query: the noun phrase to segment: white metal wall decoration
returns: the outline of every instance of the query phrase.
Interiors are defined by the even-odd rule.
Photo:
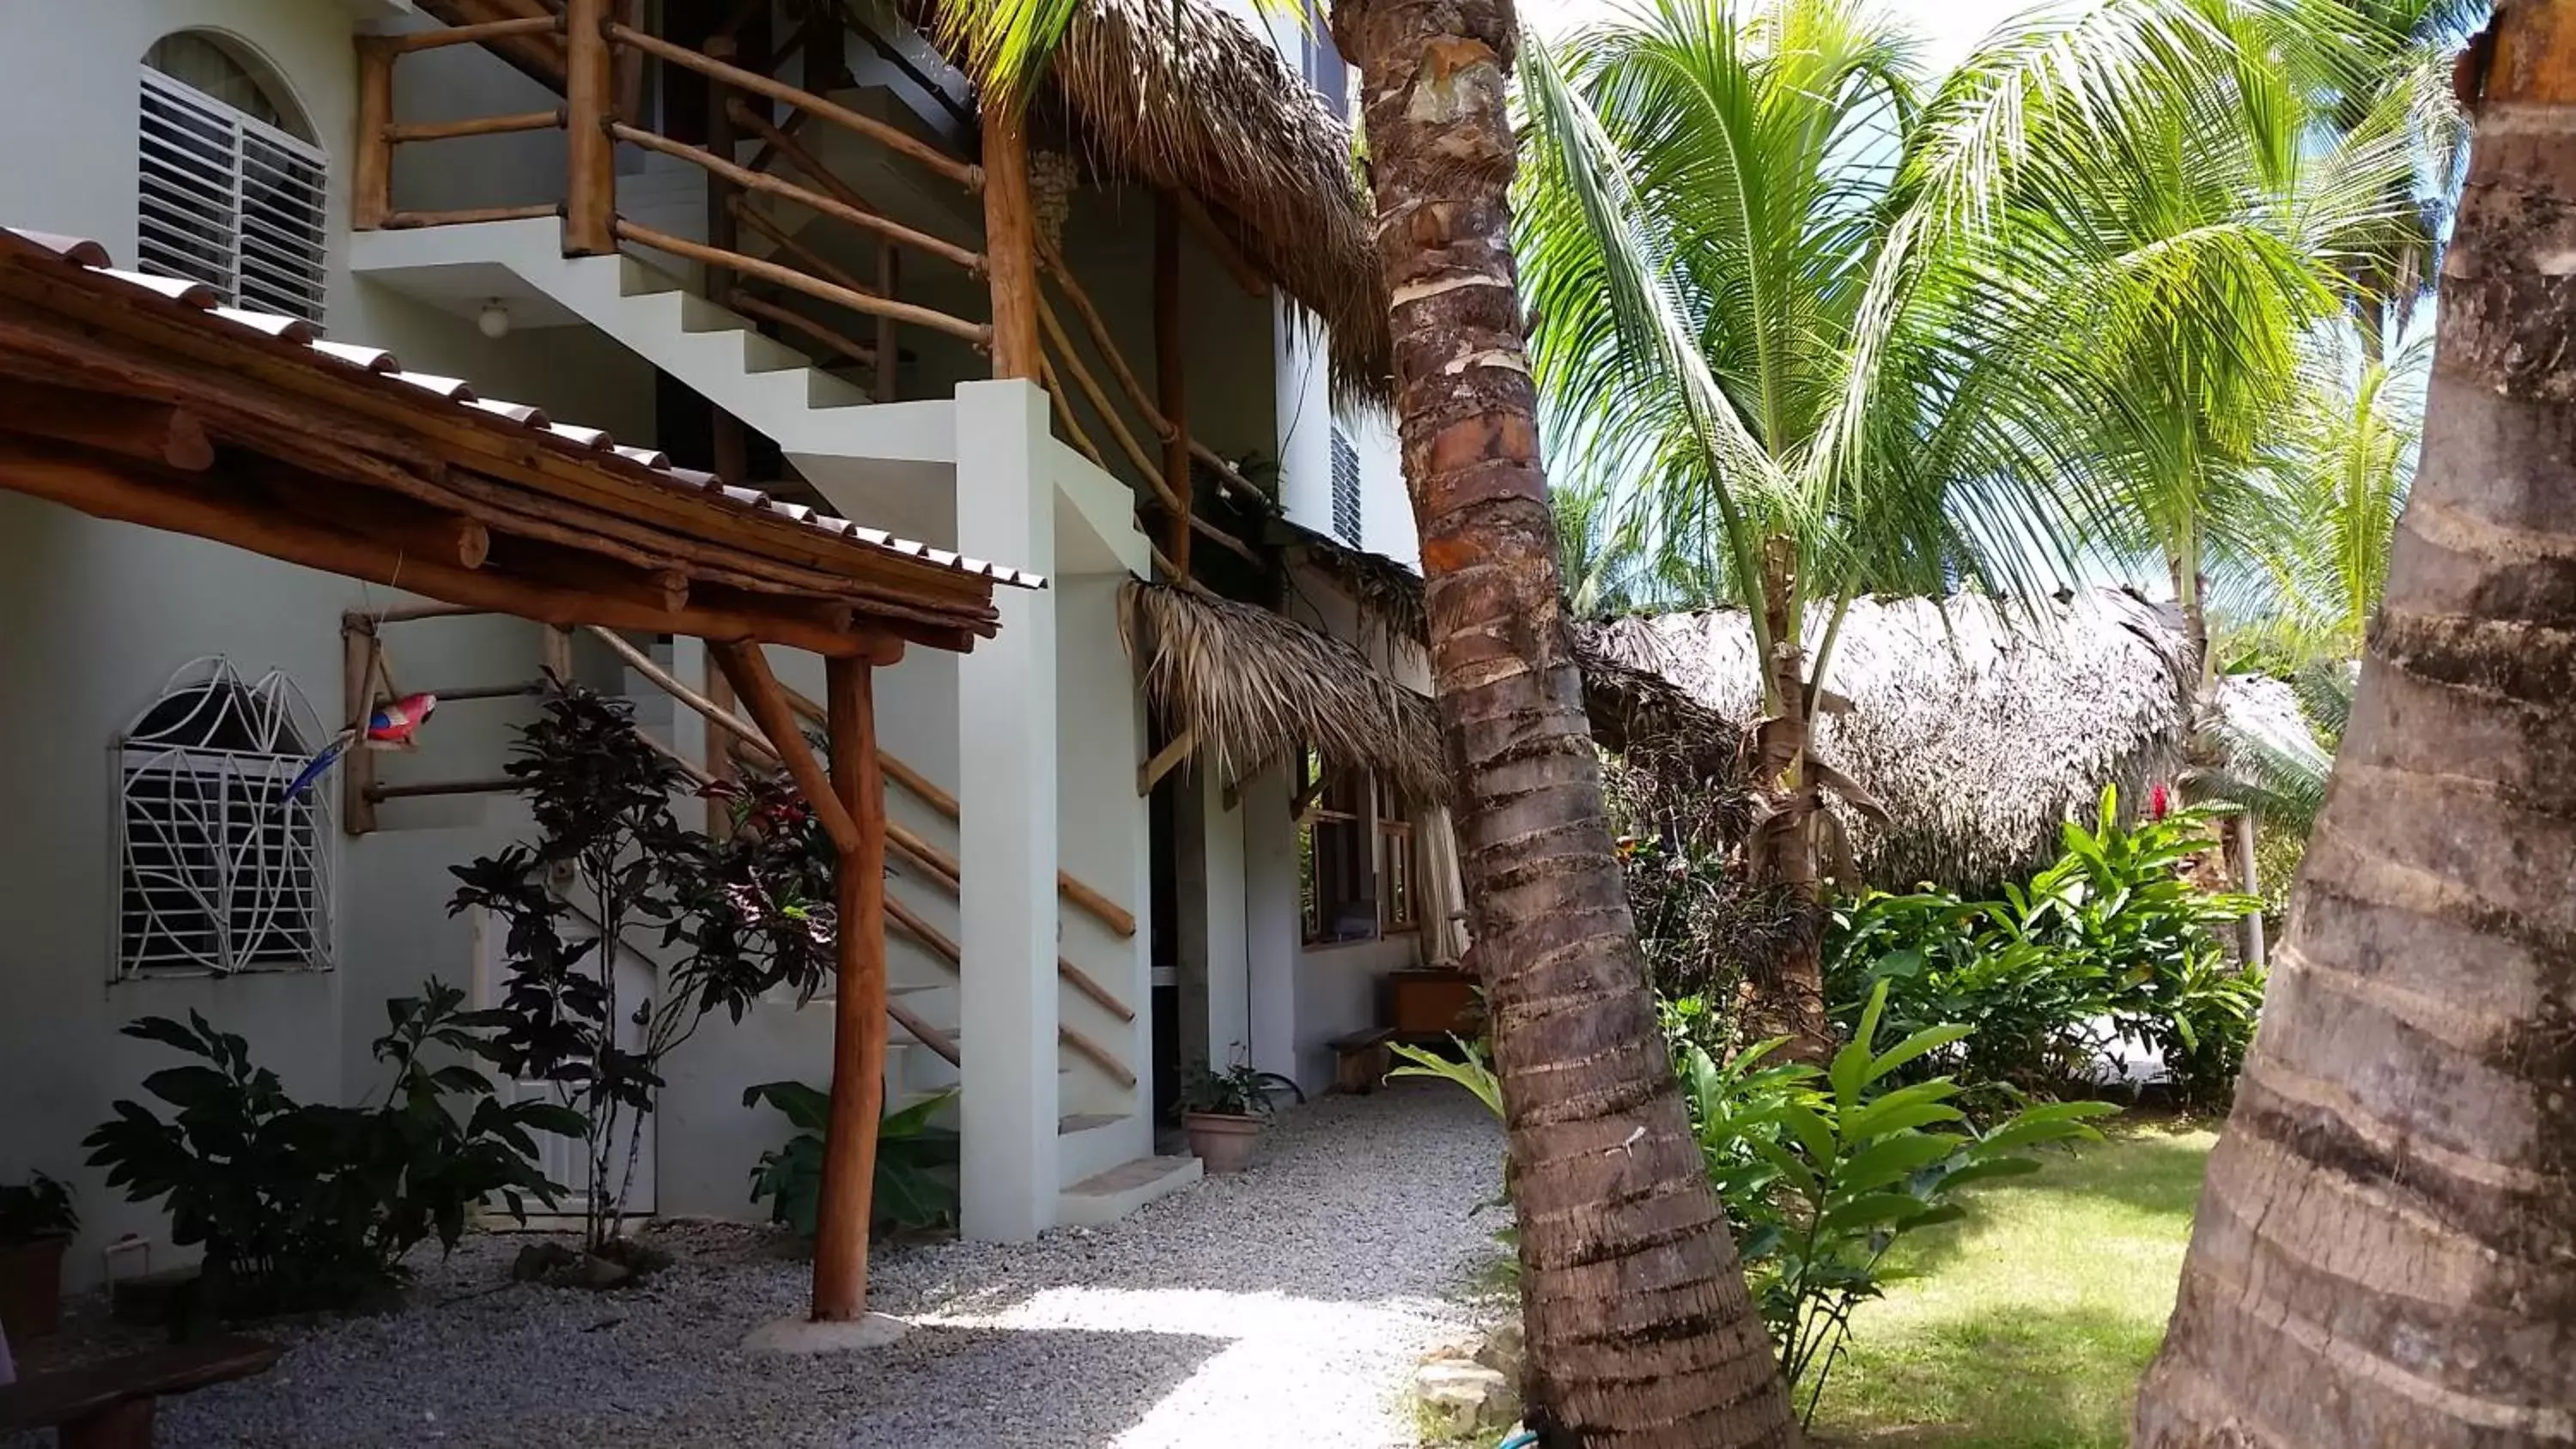
[[[246,683],[222,657],[206,657],[184,665],[114,743],[118,904],[115,916],[117,977],[328,969],[332,961],[332,826],[324,790],[309,791],[289,802],[283,791],[327,732],[300,691],[277,670]]]

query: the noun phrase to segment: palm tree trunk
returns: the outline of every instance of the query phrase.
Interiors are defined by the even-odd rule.
[[[1800,641],[1796,544],[1777,535],[1764,541],[1761,607],[1771,656],[1764,662],[1766,715],[1756,730],[1755,776],[1762,812],[1746,842],[1746,872],[1753,886],[1780,890],[1812,913],[1821,905],[1821,873],[1817,834],[1823,799],[1808,760],[1813,728],[1804,650]],[[1786,1037],[1789,1057],[1821,1064],[1835,1047],[1825,1005],[1819,937],[1813,930],[1798,933],[1774,958],[1749,962],[1738,1003],[1746,1041]]]
[[[2576,856],[2576,454],[2576,299],[2564,262],[2576,247],[2576,0],[2532,0],[2499,8],[2499,43],[2440,301],[2440,340],[2421,462],[2327,807],[2311,842],[2262,1025],[2201,1202],[2172,1327],[2137,1407],[2137,1449],[2536,1449],[2576,1442],[2576,944],[2567,869]]]
[[[1340,0],[1333,12],[1343,51],[1364,74],[1381,260],[1391,299],[1404,468],[1419,523],[1437,703],[1458,797],[1454,816],[1506,1110],[1520,1240],[1529,1422],[1548,1446],[1784,1447],[1797,1441],[1788,1399],[1700,1157],[1658,1025],[1607,824],[1566,620],[1509,239],[1514,147],[1505,101],[1517,26],[1509,0]]]

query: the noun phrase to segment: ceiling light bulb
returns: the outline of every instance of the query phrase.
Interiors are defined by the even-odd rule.
[[[508,334],[511,324],[511,316],[505,304],[497,299],[487,301],[477,315],[477,325],[482,335],[490,339],[499,340]]]

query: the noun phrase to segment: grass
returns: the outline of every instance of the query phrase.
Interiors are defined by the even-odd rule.
[[[1816,1427],[1818,1445],[1956,1449],[2120,1449],[2136,1384],[2166,1327],[2212,1133],[2168,1126],[2119,1128],[2110,1141],[2051,1158],[2042,1173],[1973,1193],[1966,1220],[1910,1239],[1890,1260],[1895,1275],[1886,1297],[1857,1311],[1849,1356],[1834,1370]]]

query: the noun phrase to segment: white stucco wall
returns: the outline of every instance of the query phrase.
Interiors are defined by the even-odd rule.
[[[223,653],[248,676],[283,668],[329,722],[341,709],[339,615],[400,597],[209,543],[98,520],[13,495],[0,497],[0,636],[0,783],[12,805],[0,823],[0,908],[11,921],[0,963],[0,1181],[41,1169],[73,1183],[86,1228],[70,1259],[74,1282],[99,1274],[98,1246],[127,1230],[161,1236],[158,1213],[120,1202],[81,1164],[80,1138],[172,1054],[116,1035],[122,1021],[194,1009],[250,1039],[256,1056],[303,1096],[344,1099],[375,1084],[365,1043],[382,1028],[381,1001],[434,971],[462,983],[469,968],[463,925],[446,918],[447,867],[509,838],[518,811],[491,799],[386,803],[381,835],[336,841],[338,971],[110,984],[114,882],[110,741],[184,662]],[[650,375],[631,359],[568,332],[488,344],[465,323],[353,281],[346,270],[346,143],[352,127],[352,13],[340,0],[130,0],[67,7],[55,0],[0,0],[0,100],[0,128],[21,139],[0,168],[0,223],[96,238],[126,265],[135,258],[138,76],[144,50],[171,30],[211,28],[269,63],[333,153],[328,324],[333,337],[393,347],[412,368],[472,377],[484,390],[647,442],[652,434]],[[388,631],[398,678],[407,689],[494,683],[535,673],[535,626],[500,619],[400,625]],[[487,775],[498,769],[503,729],[525,705],[472,701],[441,711],[416,758],[385,757],[386,779]]]

